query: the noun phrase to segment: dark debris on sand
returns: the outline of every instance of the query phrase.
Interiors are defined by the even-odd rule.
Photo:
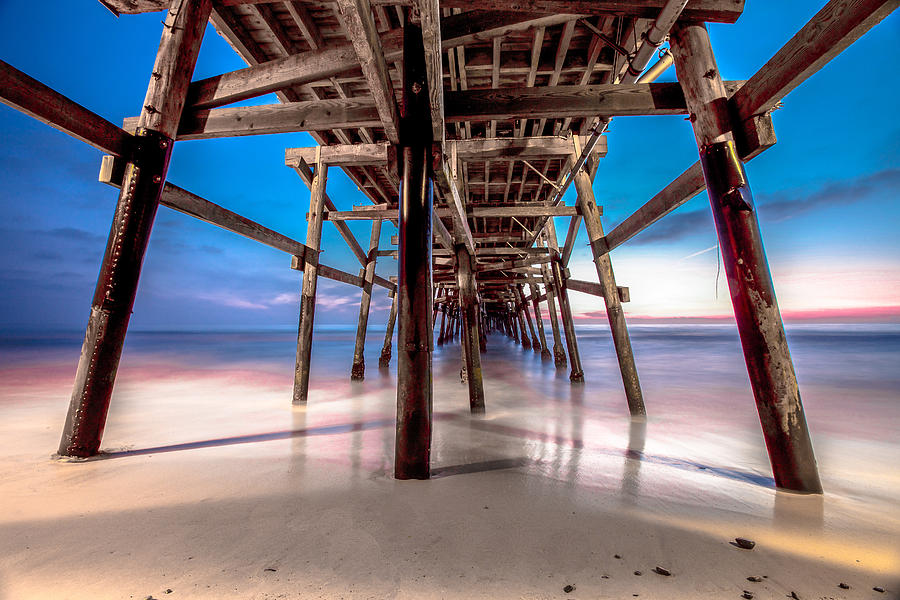
[[[736,546],[743,549],[751,550],[756,546],[756,542],[747,538],[737,537],[732,543]]]

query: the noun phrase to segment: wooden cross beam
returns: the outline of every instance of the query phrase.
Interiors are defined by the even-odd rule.
[[[7,105],[51,126],[96,148],[113,155],[127,157],[129,150],[132,136],[117,126],[8,64],[0,59],[0,101]]]
[[[595,117],[599,113],[609,117],[636,115],[660,115],[687,114],[684,98],[678,83],[653,83],[649,84],[634,84],[539,87],[456,91],[445,94],[445,118],[447,122],[498,120],[517,118]],[[177,139],[203,139],[223,137],[382,126],[380,102],[364,98],[345,98],[248,107],[212,109],[196,111],[182,118]],[[741,81],[725,82],[727,92],[732,93],[742,85]],[[124,127],[127,131],[134,131],[136,118],[127,118]]]
[[[486,207],[471,207],[464,214],[468,217],[556,217],[574,216],[580,213],[578,208],[562,205],[553,207],[537,204],[531,206],[524,205],[514,206]],[[328,211],[324,213],[324,219],[334,221],[361,220],[371,220],[375,219],[390,220],[399,218],[397,208],[383,208],[383,206],[357,207],[351,211]],[[437,207],[433,212],[442,218],[453,218],[454,208]]]
[[[450,92],[444,96],[447,122],[545,118],[580,117],[592,118],[601,115],[607,117],[645,115],[671,115],[688,113],[680,84],[674,83],[573,85],[471,90]],[[742,85],[743,81],[730,81],[725,84],[730,95]]]
[[[342,222],[335,222],[336,227],[352,252],[362,266],[366,265],[368,260],[366,253],[362,248],[346,224]],[[300,160],[293,167],[297,173],[307,186],[312,190],[313,178],[313,173],[306,161]],[[325,191],[324,200],[324,205],[328,211],[336,210],[336,206]]]
[[[555,136],[520,138],[478,138],[447,141],[445,153],[464,161],[481,161],[489,159],[557,159],[569,157],[573,151],[573,140]],[[389,164],[389,142],[368,144],[345,144],[320,147],[323,162],[333,166],[367,166]],[[317,147],[305,147],[285,149],[285,165],[294,167],[300,160],[308,162],[314,160]],[[594,150],[594,156],[603,157],[607,152],[607,137],[602,135]]]
[[[646,18],[655,18],[664,5],[666,0],[479,0],[476,7],[483,11],[525,11],[556,15],[567,12],[586,15],[609,14]],[[682,13],[685,18],[700,21],[734,23],[743,11],[744,0],[692,0]],[[170,0],[103,0],[104,4],[118,13],[127,14],[136,14],[166,10],[170,4]],[[224,7],[261,3],[271,3],[281,0],[219,0],[218,5]],[[441,7],[469,9],[473,6],[472,0],[441,0]],[[410,5],[412,0],[372,0],[371,5]]]
[[[584,15],[596,15],[613,14],[632,17],[650,18],[655,19],[665,4],[666,0],[479,0],[476,5],[482,10],[517,10],[550,13],[566,12]],[[682,18],[699,21],[734,23],[743,12],[744,0],[691,0],[682,13]],[[445,8],[470,8],[473,4],[471,0],[442,0],[441,5]]]
[[[359,73],[361,65],[352,42],[317,48],[312,51],[296,54],[194,82],[191,84],[188,101],[190,110],[213,108],[293,86],[327,80],[332,77]],[[487,13],[483,11],[472,11],[443,18],[440,23],[440,48],[444,51],[477,40],[494,38],[536,26],[547,26],[577,19],[578,15],[557,14],[547,15],[511,11],[496,13]],[[381,34],[380,38],[386,62],[397,61],[401,56],[402,29],[395,29]],[[432,38],[429,45],[433,47],[435,42]]]
[[[376,27],[369,0],[337,0],[340,13],[343,17],[344,26],[358,56],[360,65],[388,140],[395,144],[399,142],[398,130],[399,112],[393,86],[381,44],[381,39]]]

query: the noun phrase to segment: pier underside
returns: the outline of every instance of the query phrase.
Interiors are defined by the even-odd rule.
[[[578,340],[570,293],[592,294],[607,316],[622,389],[621,405],[638,428],[657,401],[642,389],[623,307],[631,292],[616,281],[610,252],[702,191],[708,191],[750,381],[777,488],[816,495],[822,487],[744,163],[776,143],[770,113],[788,93],[897,7],[897,2],[832,0],[748,80],[722,81],[705,23],[734,23],[744,8],[741,0],[529,1],[485,0],[475,9],[462,0],[331,1],[201,0],[103,0],[104,5],[123,14],[166,10],[160,44],[141,113],[118,127],[2,62],[2,101],[105,151],[101,180],[121,190],[98,282],[59,454],[87,458],[99,453],[125,336],[156,211],[161,204],[286,252],[294,270],[303,271],[292,405],[310,408],[317,282],[320,276],[360,288],[361,302],[351,378],[366,380],[365,345],[373,286],[386,287],[394,301],[397,343],[387,331],[379,364],[398,359],[393,471],[397,479],[426,479],[433,474],[434,433],[446,425],[432,409],[436,395],[433,356],[436,346],[454,347],[469,399],[463,427],[479,433],[503,405],[480,355],[496,346],[513,351],[504,337],[567,373],[573,395],[593,378]],[[307,237],[303,244],[165,181],[173,145],[182,140],[282,133],[308,131],[319,145],[285,150],[285,162],[310,190]],[[610,150],[605,131],[611,120],[650,115],[690,119],[700,159],[616,228],[605,232],[595,191],[597,165]],[[191,78],[207,22],[211,22],[249,67],[203,80]],[[336,226],[361,267],[356,275],[320,261],[322,228]],[[583,224],[598,277],[596,282],[573,279],[567,268]],[[366,203],[350,207],[328,195],[328,170],[342,169],[358,187]],[[358,242],[345,223],[349,220],[371,221],[371,241]],[[243,107],[227,105],[274,92],[279,104]],[[381,247],[381,223],[393,223],[400,233],[390,247]],[[398,258],[397,276],[378,275],[379,258]],[[654,82],[673,63],[678,82]],[[569,220],[564,236],[555,229],[563,217]]]

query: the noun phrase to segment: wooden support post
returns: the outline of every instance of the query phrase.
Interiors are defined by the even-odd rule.
[[[432,324],[432,328],[433,330],[437,321],[437,312],[438,314],[440,304],[438,303],[438,299],[440,298],[442,293],[444,292],[444,288],[435,288],[433,295],[433,301]]]
[[[397,409],[394,474],[397,479],[428,479],[430,475],[430,459],[432,423],[432,330],[430,319],[432,311],[432,232],[433,190],[431,125],[424,48],[421,28],[407,20],[404,29],[402,95],[399,156],[403,158],[399,206],[399,240],[398,315],[399,319]]]
[[[445,324],[447,313],[447,302],[441,304],[439,308],[441,316],[440,323],[440,329],[437,343],[439,346],[444,344],[445,340]]]
[[[531,341],[532,349],[536,352],[541,352],[541,346],[536,334],[532,321],[529,307],[524,295],[522,283],[517,286],[517,293],[531,336]]]
[[[365,375],[365,364],[364,355],[366,334],[373,283],[375,275],[376,261],[382,221],[376,218],[372,223],[372,227],[367,261],[364,274],[358,325],[353,362],[351,370],[351,380],[363,380]]]
[[[386,368],[389,366],[392,352],[392,339],[397,313],[397,296],[396,292],[390,292],[390,297],[392,298],[392,302],[387,325],[384,344],[381,353],[379,361],[379,367]]]
[[[584,382],[584,376],[577,344],[573,317],[568,297],[566,285],[566,276],[559,260],[554,260],[551,265],[562,317],[571,370],[570,371],[570,380],[574,383]]]
[[[557,369],[566,368],[567,364],[566,354],[562,342],[556,307],[556,291],[550,267],[546,263],[540,266],[545,287],[548,310],[554,342],[553,352],[555,365]]]
[[[457,279],[460,302],[460,310],[462,325],[461,345],[463,349],[464,362],[469,390],[470,410],[472,414],[480,414],[485,412],[485,403],[480,355],[479,315],[480,311],[477,300],[475,279],[473,270],[472,257],[465,245],[460,244],[456,247]]]
[[[619,297],[609,254],[595,251],[593,253],[595,257],[594,261],[604,298],[609,323],[631,417],[644,418],[646,414],[643,398],[624,313]],[[604,232],[592,187],[591,177],[584,169],[575,176],[575,185],[577,192],[577,199],[591,246],[595,248],[604,241]],[[575,148],[580,150],[576,137]],[[577,154],[571,160],[577,160]]]
[[[792,361],[763,245],[747,176],[736,153],[731,123],[726,106],[726,96],[704,23],[679,23],[672,31],[671,43],[678,78],[683,88],[700,154],[703,169],[744,354],[777,487],[795,492],[821,493],[822,489]]]
[[[547,345],[543,320],[539,299],[539,291],[537,285],[532,283],[530,286],[531,297],[534,310],[535,320],[536,321],[539,334],[539,339],[541,356],[543,360],[549,360],[551,355]]]
[[[124,341],[136,294],[142,263],[166,178],[173,142],[205,28],[211,9],[211,0],[190,0],[176,5],[168,12],[130,158],[128,162],[97,283],[59,451],[59,455],[85,457],[96,455],[99,449]]]
[[[323,219],[325,189],[327,181],[328,165],[319,159],[316,165],[310,196],[306,242],[309,251],[316,254],[307,257],[302,285],[292,403],[296,405],[306,404],[308,398],[311,352],[317,283],[319,267],[317,254],[320,248]]]
[[[519,337],[519,333],[518,322],[519,314],[517,310],[514,302],[510,302],[510,323],[512,332],[512,336],[517,345],[520,343]]]
[[[485,352],[487,350],[486,341],[486,325],[483,311],[481,311],[479,305],[479,326],[478,330],[479,334],[479,347],[481,352]]]
[[[520,342],[523,348],[530,351],[532,347],[526,326],[523,313],[524,309],[523,303],[517,300],[513,300],[513,305],[516,313],[518,326],[520,333]]]

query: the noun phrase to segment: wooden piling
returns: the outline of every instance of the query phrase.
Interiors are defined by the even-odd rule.
[[[398,339],[397,413],[394,474],[397,479],[428,479],[430,475],[430,460],[432,421],[432,245],[433,182],[431,172],[431,129],[424,47],[421,28],[409,21],[407,16],[403,36],[402,83],[402,98],[399,154],[402,158],[399,214]]]
[[[531,349],[532,345],[527,331],[523,313],[524,307],[524,303],[516,299],[513,304],[517,318],[517,321],[520,333],[520,342],[523,348],[527,350]]]
[[[677,74],[683,90],[701,157],[701,162],[715,223],[746,363],[777,487],[795,492],[821,493],[822,489],[793,365],[763,245],[747,176],[735,150],[731,119],[727,109],[725,89],[718,71],[705,23],[678,23],[672,31],[671,42]]]
[[[485,412],[485,403],[480,355],[479,317],[480,309],[477,301],[476,286],[472,262],[472,258],[465,245],[460,244],[456,248],[456,263],[462,325],[461,346],[463,348],[464,364],[466,371],[470,403],[470,410],[472,414],[480,414]]]
[[[574,383],[584,382],[584,375],[580,359],[574,325],[574,321],[568,297],[566,283],[566,277],[561,263],[558,259],[554,259],[551,264],[553,275],[558,297],[569,357],[570,369],[570,380]]]
[[[368,255],[364,274],[356,339],[353,362],[351,370],[351,380],[364,380],[365,366],[364,354],[366,333],[374,279],[375,275],[376,261],[382,223],[381,219],[373,219]]]
[[[614,274],[608,252],[597,252],[604,241],[604,232],[600,217],[600,213],[593,191],[591,178],[586,170],[581,170],[575,177],[574,183],[577,191],[577,202],[582,214],[584,223],[595,257],[594,261],[603,294],[607,314],[630,414],[634,417],[640,418],[645,417],[646,412],[624,313],[619,297]],[[576,148],[580,148],[576,138]],[[576,160],[578,156],[573,156],[572,161]]]
[[[520,283],[516,288],[518,299],[521,304],[523,313],[531,335],[531,346],[534,351],[540,353],[541,351],[541,346],[536,334],[534,325],[533,325],[531,317],[530,310],[523,291],[523,287]]]
[[[542,360],[549,360],[551,357],[547,344],[544,325],[540,306],[538,286],[534,284],[530,284],[530,290],[532,302],[534,310],[535,320],[537,324],[539,335],[540,348]]]
[[[387,368],[390,363],[392,351],[392,340],[397,313],[397,296],[395,291],[391,291],[390,296],[392,299],[391,307],[386,328],[385,339],[379,361],[379,368]]]
[[[167,14],[161,39],[135,137],[131,156],[128,161],[95,291],[66,421],[58,450],[60,455],[86,457],[95,455],[99,450],[122,349],[136,294],[141,268],[167,173],[173,143],[201,42],[211,10],[211,0],[190,0],[174,6]]]
[[[440,318],[440,326],[438,338],[437,343],[439,346],[444,344],[445,338],[445,323],[447,311],[447,306],[446,302],[441,304],[439,309],[441,317]]]
[[[563,369],[567,367],[567,362],[565,350],[562,342],[556,307],[556,293],[555,286],[549,265],[543,264],[540,268],[544,282],[546,299],[548,304],[548,310],[552,333],[554,340],[553,352],[555,365],[557,369]]]
[[[301,295],[292,405],[302,405],[307,403],[309,386],[311,353],[318,274],[318,253],[320,246],[323,221],[324,199],[326,192],[328,166],[317,153],[317,161],[310,196],[306,242],[310,255],[306,257]]]

